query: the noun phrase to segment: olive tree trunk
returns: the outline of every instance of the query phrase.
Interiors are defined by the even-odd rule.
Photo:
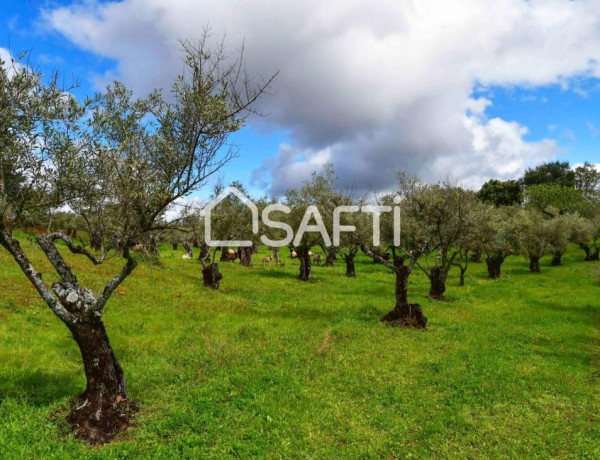
[[[559,251],[554,251],[552,255],[551,264],[551,266],[560,266],[562,263],[562,258],[563,252]]]
[[[311,273],[311,259],[309,255],[309,247],[298,247],[296,250],[297,256],[300,261],[299,279],[306,282],[310,281]]]
[[[530,271],[535,273],[539,273],[541,272],[540,265],[540,257],[534,256],[530,256],[530,260],[529,267]]]
[[[344,255],[344,257],[346,265],[346,276],[349,277],[355,278],[356,276],[355,265],[354,260],[354,256],[350,255]]]
[[[498,279],[501,274],[501,266],[504,261],[505,257],[494,255],[496,256],[491,256],[486,258],[486,262],[488,274],[489,279]]]
[[[110,343],[102,319],[103,309],[113,292],[135,268],[137,264],[126,245],[123,251],[123,256],[127,261],[121,272],[108,282],[100,295],[96,297],[90,289],[80,286],[78,280],[57,249],[55,243],[58,239],[63,240],[72,253],[84,255],[96,265],[103,263],[107,254],[99,259],[82,247],[76,246],[66,234],[58,233],[37,236],[36,241],[59,276],[59,280],[53,284],[51,289],[43,282],[41,274],[36,270],[23,251],[18,241],[6,229],[0,229],[0,244],[10,253],[51,310],[69,329],[81,353],[87,383],[85,391],[73,402],[67,420],[77,436],[85,439],[92,444],[104,443],[110,440],[119,432],[128,428],[132,410],[136,410],[136,406],[128,401],[123,370],[118,362]]]
[[[213,262],[203,267],[202,273],[203,275],[203,285],[207,287],[211,287],[213,289],[218,290],[220,286],[220,282],[224,276],[219,272],[218,264]]]
[[[240,263],[242,265],[246,267],[252,267],[252,258],[253,248],[252,246],[250,247],[242,247],[239,249]]]
[[[446,289],[446,281],[448,270],[442,267],[432,267],[429,274],[430,284],[430,289],[429,294],[431,298],[439,300],[443,300],[444,299],[443,295]]]
[[[423,314],[420,304],[409,304],[407,296],[408,280],[411,270],[407,265],[396,265],[394,271],[396,276],[395,291],[395,308],[380,320],[396,326],[411,328],[425,328],[427,323],[427,319]]]

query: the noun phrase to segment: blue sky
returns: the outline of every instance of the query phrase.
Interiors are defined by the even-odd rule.
[[[596,35],[594,23],[587,29],[568,22],[552,26],[542,23],[548,12],[539,14],[540,32],[530,25],[538,11],[522,10],[536,39],[545,34],[536,49],[526,31],[521,44],[514,35],[488,34],[489,25],[479,30],[481,1],[471,0],[473,13],[448,11],[455,24],[464,24],[466,34],[480,34],[494,46],[473,50],[468,40],[443,40],[443,45],[427,36],[419,45],[416,61],[429,52],[436,63],[433,67],[423,58],[423,68],[433,68],[424,79],[422,69],[411,67],[403,84],[406,94],[393,86],[396,78],[401,81],[405,70],[386,63],[407,58],[396,50],[399,33],[387,18],[396,15],[399,23],[417,21],[393,2],[381,2],[378,10],[364,3],[372,18],[356,5],[342,15],[332,7],[319,14],[322,2],[298,11],[282,2],[268,9],[265,22],[227,18],[228,10],[245,8],[250,2],[236,4],[236,0],[191,3],[173,0],[167,8],[153,0],[125,0],[121,2],[87,1],[74,3],[69,1],[3,1],[0,16],[3,31],[0,46],[14,52],[31,49],[33,62],[45,71],[56,70],[79,78],[81,85],[76,94],[82,97],[97,90],[98,82],[108,73],[121,76],[129,86],[140,89],[152,68],[140,63],[155,60],[158,67],[169,62],[159,46],[172,34],[197,30],[198,17],[220,30],[240,30],[248,48],[261,51],[250,56],[268,69],[281,68],[272,100],[275,115],[261,122],[261,130],[252,124],[233,137],[241,153],[223,172],[225,181],[242,180],[255,195],[267,192],[280,193],[331,160],[345,180],[371,189],[390,187],[393,169],[408,168],[431,181],[448,172],[473,187],[490,177],[506,178],[521,174],[524,168],[548,159],[600,163],[600,95],[597,76],[592,70],[596,49],[592,40],[585,44],[591,51],[572,57],[584,42],[571,31],[572,42],[562,38],[567,30]],[[464,110],[456,102],[465,97],[490,99],[492,105],[466,131],[460,127]],[[359,55],[361,45],[376,65],[385,61],[381,69],[355,71],[354,55],[342,61],[346,47],[339,44],[347,39]],[[158,35],[156,54],[143,55],[130,33],[136,29],[151,42]],[[327,20],[315,33],[318,49],[308,39],[298,45],[297,33],[323,20],[324,14]],[[469,136],[477,137],[477,133],[485,139],[483,150],[471,149]],[[251,180],[254,171],[263,175],[271,186],[265,189]],[[395,32],[395,41],[384,42],[380,35],[386,27]],[[440,20],[433,10],[421,12],[434,24]],[[439,78],[435,69],[441,55],[455,54],[459,57],[440,61]],[[508,0],[513,8],[530,8],[528,2]],[[523,28],[510,23],[515,15],[506,14],[506,22],[518,31]],[[467,73],[460,68],[466,59],[468,65],[477,70]],[[556,10],[557,0],[538,1]],[[374,84],[363,92],[356,82]],[[347,37],[366,31],[357,42]],[[389,85],[380,95],[374,85]],[[573,12],[589,18],[589,9]],[[505,55],[522,65],[506,64]],[[81,25],[89,18],[93,31]],[[556,50],[547,50],[556,38]],[[348,63],[349,72],[338,72]],[[503,21],[501,12],[493,22]],[[324,88],[314,85],[321,78]],[[499,118],[496,127],[488,121]],[[444,71],[455,77],[447,80]],[[42,10],[52,13],[43,17]]]

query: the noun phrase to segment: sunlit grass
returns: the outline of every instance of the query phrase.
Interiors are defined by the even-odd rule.
[[[313,283],[304,284],[296,279],[299,264],[282,251],[285,267],[259,266],[264,252],[254,257],[256,267],[248,269],[232,263],[220,264],[224,277],[218,293],[202,287],[200,265],[163,245],[160,265],[142,264],[110,300],[104,317],[115,351],[126,371],[130,396],[142,407],[132,429],[111,445],[92,449],[71,437],[60,422],[69,400],[84,388],[84,378],[76,345],[68,336],[68,331],[42,302],[6,252],[0,252],[0,457],[111,457],[142,456],[150,458],[205,457],[373,457],[550,457],[600,457],[600,380],[593,377],[600,368],[600,288],[594,263],[582,262],[582,252],[572,249],[564,258],[564,267],[549,267],[549,258],[542,261],[542,274],[529,274],[525,260],[514,256],[506,262],[500,280],[486,280],[485,264],[471,264],[465,288],[458,288],[456,273],[451,274],[445,304],[427,299],[427,279],[416,271],[410,282],[410,301],[421,303],[429,322],[427,331],[409,331],[388,327],[377,320],[393,307],[394,278],[387,270],[361,256],[357,262],[357,279],[346,279],[342,260],[333,268],[315,267]],[[68,257],[82,279],[97,289],[120,267],[118,258],[96,268],[82,258]],[[30,243],[23,243],[37,265],[45,267],[47,281],[52,281],[48,265]]]

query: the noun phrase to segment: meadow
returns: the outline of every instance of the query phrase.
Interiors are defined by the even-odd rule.
[[[429,321],[426,331],[395,329],[378,321],[394,306],[394,277],[388,270],[359,254],[356,279],[345,278],[343,260],[332,267],[314,267],[312,283],[297,281],[298,263],[282,250],[283,267],[259,265],[267,249],[254,256],[254,268],[244,268],[237,263],[220,263],[224,277],[219,292],[202,287],[200,264],[163,244],[159,263],[142,263],[108,303],[104,319],[115,351],[125,370],[130,397],[141,407],[130,430],[108,445],[93,448],[74,438],[63,422],[69,400],[84,389],[85,381],[78,350],[64,325],[49,311],[7,253],[0,250],[0,458],[127,458],[249,458],[355,458],[458,457],[478,458],[525,457],[600,458],[600,320],[598,264],[583,261],[583,252],[571,247],[560,267],[550,267],[550,256],[542,260],[542,274],[531,274],[523,257],[511,256],[504,265],[501,279],[489,281],[484,263],[470,265],[464,287],[458,287],[457,271],[451,271],[445,303],[427,299],[428,280],[418,271],[410,277],[409,301],[420,303]],[[97,289],[120,267],[120,259],[95,268],[85,258],[64,254],[82,281]],[[22,244],[51,283],[50,267],[31,242]]]

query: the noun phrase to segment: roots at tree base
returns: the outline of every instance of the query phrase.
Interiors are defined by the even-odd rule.
[[[381,321],[387,323],[392,326],[407,328],[421,329],[426,328],[427,320],[422,311],[420,304],[404,304],[397,307],[389,313],[382,317]]]
[[[126,391],[124,373],[113,351],[103,323],[99,320],[83,321],[68,325],[74,339],[80,349],[87,382],[85,391],[72,403],[70,412],[66,419],[77,437],[81,438],[92,444],[100,444],[108,442],[120,432],[126,430],[129,426],[132,413],[136,411],[137,407],[129,401]]]
[[[102,444],[109,442],[119,433],[128,429],[133,414],[138,411],[138,406],[127,400],[117,396],[112,403],[106,402],[94,405],[90,403],[90,397],[85,392],[75,400],[71,402],[71,409],[66,419],[67,422],[74,432],[76,437],[80,438],[93,445]]]

